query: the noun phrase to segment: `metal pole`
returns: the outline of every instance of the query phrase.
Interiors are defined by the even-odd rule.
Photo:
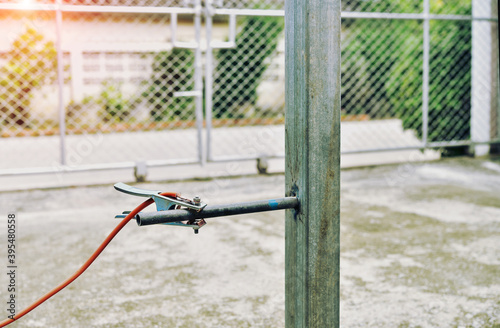
[[[60,146],[60,161],[61,165],[66,165],[66,154],[65,137],[66,131],[64,97],[63,99],[64,78],[62,40],[62,22],[61,0],[58,0],[56,10],[56,40],[57,62],[57,69],[58,91],[59,91],[58,98],[59,120]]]
[[[286,147],[286,196],[298,196],[300,203],[300,211],[289,211],[286,215],[285,254],[285,327],[339,327],[339,314],[340,202],[340,45],[340,0],[291,0],[285,2],[286,79]]]
[[[198,212],[186,209],[139,213],[136,217],[137,224],[141,226],[176,222],[181,221],[186,221],[203,218],[204,219],[225,216],[271,211],[287,209],[298,208],[299,202],[296,197],[287,197],[278,199],[262,200],[250,202],[228,204],[211,206],[207,206],[202,210]]]
[[[424,16],[423,27],[423,74],[422,97],[422,139],[423,147],[427,147],[428,141],[428,125],[429,103],[429,85],[430,45],[430,0],[424,0],[423,11]]]
[[[497,95],[496,114],[497,120],[496,138],[494,138],[500,142],[500,25],[497,21],[497,30],[496,47],[493,48],[496,49],[497,78],[496,80],[497,86]],[[500,3],[497,3],[496,6],[497,18],[500,14]],[[495,145],[495,152],[500,154],[500,144]]]
[[[198,159],[203,166],[205,163],[205,159],[203,155],[203,140],[202,136],[203,126],[203,89],[202,73],[201,52],[201,11],[202,9],[201,4],[201,0],[196,0],[195,7],[195,14],[194,18],[196,38],[196,42],[197,46],[195,50],[195,83],[194,90],[199,93],[195,97],[195,110],[197,131],[198,153]]]
[[[493,49],[493,39],[491,22],[483,21],[479,21],[473,20],[471,28],[472,39],[471,43],[471,115],[470,130],[472,142],[482,142],[491,140],[493,123],[492,110],[492,102],[495,90],[494,88],[492,59]],[[472,17],[492,17],[492,1],[478,0],[472,0]],[[473,151],[475,156],[484,156],[488,154],[490,150],[489,145],[475,145]]]
[[[212,107],[213,85],[213,64],[212,39],[212,25],[213,13],[212,0],[205,0],[206,12],[205,18],[206,30],[206,52],[205,63],[206,67],[205,76],[205,109],[206,131],[206,152],[207,152],[206,156],[208,161],[212,160],[211,140],[212,132]]]

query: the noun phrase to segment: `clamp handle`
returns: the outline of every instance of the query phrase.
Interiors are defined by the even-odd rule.
[[[114,184],[114,188],[118,191],[122,192],[136,196],[145,197],[151,197],[155,202],[158,211],[168,210],[175,209],[176,205],[181,206],[197,212],[201,211],[207,204],[199,202],[200,203],[195,202],[195,201],[180,197],[178,193],[171,192],[166,195],[160,195],[161,191],[158,191],[143,189],[131,186],[121,182]]]
[[[135,196],[152,198],[156,205],[158,211],[175,210],[184,207],[184,208],[198,212],[202,211],[208,204],[203,203],[197,199],[192,200],[180,197],[179,193],[171,192],[165,192],[143,189],[131,186],[121,182],[114,184],[114,188],[118,191]],[[164,224],[169,225],[192,227],[197,234],[199,228],[200,228],[207,223],[202,219],[196,219],[194,220],[189,220],[185,222],[177,221]],[[115,216],[115,218],[123,218],[130,212],[126,211],[119,215]]]
[[[161,191],[156,191],[143,189],[131,186],[121,182],[114,184],[114,188],[118,191],[132,195],[136,196],[145,197],[152,197],[161,193]],[[170,193],[175,197],[178,195],[175,193]]]

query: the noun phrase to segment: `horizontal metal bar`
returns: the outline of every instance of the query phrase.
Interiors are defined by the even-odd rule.
[[[231,9],[221,8],[217,8],[213,10],[214,15],[224,15],[247,16],[265,16],[284,17],[284,10],[275,10],[253,9]]]
[[[212,49],[232,49],[236,47],[236,43],[235,42],[213,41],[210,44]]]
[[[0,169],[0,176],[32,175],[41,174],[47,174],[65,172],[83,172],[101,170],[135,168],[136,162],[123,162],[121,163],[91,164],[87,165],[69,166],[60,166],[42,167],[24,168]],[[402,147],[364,149],[345,151],[341,151],[342,155],[367,153],[376,152],[383,152],[428,149],[448,147],[471,146],[477,145],[498,144],[500,140],[492,140],[483,142],[461,141],[437,142],[429,143],[427,146],[421,145]],[[283,154],[273,154],[275,155],[257,156],[227,156],[210,158],[209,162],[213,163],[237,161],[254,160],[260,157],[264,157],[268,159],[280,159],[286,156]],[[158,167],[179,165],[200,164],[199,160],[186,160],[178,159],[176,160],[150,160],[145,162],[148,167]]]
[[[364,149],[344,151],[341,151],[341,154],[345,155],[350,154],[356,154],[376,152],[404,151],[407,150],[415,150],[432,149],[437,148],[450,147],[469,146],[480,145],[493,144],[500,143],[500,140],[493,140],[481,142],[475,142],[467,140],[463,141],[457,141],[435,142],[429,143],[426,145],[421,144],[421,145],[410,146],[389,148],[382,148]]]
[[[62,12],[93,12],[100,13],[98,12],[107,13],[136,13],[159,14],[195,14],[195,8],[169,7],[137,6],[106,6],[84,5],[66,5],[68,4],[59,6]],[[51,4],[37,4],[1,3],[0,6],[0,10],[36,11],[54,11],[57,9],[57,5]]]
[[[61,11],[66,12],[124,13],[166,14],[195,14],[196,8],[139,6],[116,6],[74,5],[61,5]],[[426,15],[422,13],[393,13],[371,12],[356,12],[344,11],[340,13],[342,18],[367,19],[385,19],[408,20],[425,20],[423,19],[438,20],[487,21],[498,22],[498,17],[473,17],[469,15],[460,15],[434,14]],[[237,9],[229,9],[219,8],[214,10],[214,15],[249,16],[263,16],[284,17],[284,10]],[[1,3],[0,10],[37,11],[55,11],[58,6],[51,4],[31,4]]]
[[[434,14],[430,14],[429,16],[428,14],[428,19],[433,20],[449,20],[470,21],[485,21],[498,22],[498,17],[474,17],[467,15],[456,15]],[[425,17],[425,15],[423,19],[427,18]]]
[[[60,9],[64,12],[92,12],[115,13],[135,13],[158,14],[195,14],[195,8],[170,7],[136,6],[102,6],[68,5],[62,5]]]
[[[103,43],[87,42],[80,45],[81,52],[138,52],[145,53],[150,52],[171,51],[174,46],[171,42],[147,42],[135,43],[131,42],[123,43]],[[63,51],[70,53],[75,50],[74,45],[63,45]]]
[[[120,169],[132,169],[136,167],[136,162],[121,162],[117,163],[107,163],[72,166],[64,165],[66,166],[57,165],[49,167],[18,168],[10,169],[0,169],[0,176],[30,175],[43,174],[63,173],[84,172],[101,170]],[[197,164],[201,163],[198,159],[194,160],[178,160],[155,160],[145,161],[146,167],[156,167],[180,165]]]
[[[257,160],[258,158],[275,159],[280,159],[285,157],[285,153],[279,153],[277,154],[271,154],[247,155],[221,156],[213,157],[209,158],[209,162],[225,162],[238,161]]]
[[[141,226],[168,223],[198,219],[203,219],[226,216],[261,212],[287,209],[298,208],[299,204],[299,201],[297,197],[286,197],[274,199],[247,202],[210,206],[206,206],[202,211],[198,212],[183,209],[179,210],[174,210],[139,213],[136,217],[137,224]]]
[[[411,150],[416,150],[428,148],[426,146],[422,145],[416,145],[414,146],[395,147],[391,148],[381,148],[363,149],[355,150],[341,151],[341,155],[358,154],[366,153],[381,152],[402,151]]]
[[[39,174],[45,174],[67,172],[81,172],[97,170],[119,169],[134,168],[136,164],[133,162],[125,162],[121,163],[98,164],[82,165],[75,166],[59,165],[55,165],[51,167],[42,167],[26,168],[4,169],[0,169],[0,176],[26,175]]]
[[[30,4],[8,3],[0,3],[0,10],[6,10],[27,11],[55,11],[57,8],[57,6],[53,4],[36,4],[34,3]]]
[[[455,20],[470,21],[474,20],[493,21],[498,21],[498,17],[473,17],[469,15],[461,15],[439,14],[431,14],[427,15],[423,13],[383,13],[377,12],[373,13],[367,12],[346,12],[348,11],[340,13],[342,18],[367,19],[382,19],[405,20],[423,20],[427,19],[432,20]]]
[[[200,97],[202,96],[202,92],[201,91],[197,91],[193,90],[194,91],[181,91],[175,92],[173,93],[173,97]]]
[[[466,20],[464,21],[477,20],[491,21],[493,22],[498,21],[498,17],[473,17],[469,15],[434,14],[426,15],[423,13],[394,13],[372,12],[361,12],[341,11],[341,18],[373,19],[384,19],[407,20],[422,20],[426,19],[435,20]],[[214,15],[224,15],[247,16],[271,16],[284,17],[284,10],[269,10],[247,9],[229,9],[219,8],[214,10]]]
[[[475,142],[467,140],[462,140],[464,141],[450,141],[436,142],[432,142],[427,145],[427,148],[432,148],[453,147],[468,146],[481,145],[490,144],[499,142],[500,141],[495,141]]]
[[[147,167],[157,167],[170,166],[183,165],[196,164],[200,164],[200,160],[198,159],[172,159],[170,160],[149,160],[145,161]]]

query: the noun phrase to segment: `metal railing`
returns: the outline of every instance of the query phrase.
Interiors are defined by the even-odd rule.
[[[284,84],[283,1],[259,1],[59,0],[28,2],[5,1],[0,3],[0,25],[9,33],[0,44],[0,90],[1,150],[0,175],[8,175],[137,167],[138,162],[148,167],[284,156]],[[498,9],[495,1],[437,2],[428,0],[371,2],[343,1],[342,24],[342,154],[396,150],[472,146],[479,155],[488,152],[488,144],[500,142],[500,118],[498,106]]]

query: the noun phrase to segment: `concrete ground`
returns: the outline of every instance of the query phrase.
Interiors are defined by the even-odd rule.
[[[411,163],[346,170],[342,170],[341,217],[341,327],[500,327],[500,159],[478,159],[460,158],[422,163]],[[284,212],[273,212],[210,220],[197,236],[190,229],[164,226],[139,227],[130,222],[85,274],[66,289],[10,327],[284,327]],[[118,222],[112,216],[137,206],[143,199],[116,192],[111,184],[102,186],[8,192],[0,192],[0,213],[6,221],[7,213],[16,212],[18,217],[18,309],[23,308],[75,272]],[[269,176],[252,176],[183,182],[146,183],[137,185],[152,189],[182,191],[185,196],[199,195],[210,204],[278,197],[284,195],[284,177],[277,174]],[[5,318],[7,275],[0,274],[1,313]],[[0,241],[2,270],[6,270],[6,232]]]

